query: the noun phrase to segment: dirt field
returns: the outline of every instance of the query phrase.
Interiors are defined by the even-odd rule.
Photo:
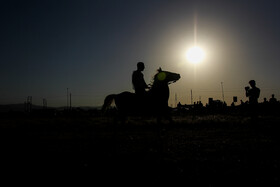
[[[174,117],[174,124],[165,123],[159,124],[152,118],[143,118],[137,117],[131,118],[124,124],[115,124],[111,118],[86,116],[72,117],[19,117],[15,118],[5,117],[0,118],[1,126],[0,130],[1,140],[1,168],[8,175],[29,175],[39,177],[49,181],[54,180],[54,176],[58,177],[60,173],[68,173],[67,181],[71,181],[76,174],[82,174],[82,180],[96,184],[100,182],[104,184],[136,184],[166,185],[213,186],[235,186],[246,185],[277,186],[280,182],[280,163],[279,126],[280,118],[267,116],[254,119],[248,117],[217,115],[210,115],[206,116],[186,116]]]

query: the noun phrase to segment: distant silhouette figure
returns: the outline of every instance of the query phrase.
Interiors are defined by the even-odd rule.
[[[251,88],[247,86],[246,88],[245,86],[246,96],[247,97],[249,98],[249,104],[254,104],[252,105],[258,104],[258,99],[260,95],[260,89],[256,87],[256,82],[254,80],[250,80],[249,83],[251,87]]]
[[[142,99],[142,106],[146,107],[139,107],[138,102],[139,104],[139,99],[137,94],[126,91],[118,94],[113,94],[109,95],[105,98],[104,103],[102,109],[103,112],[107,110],[110,106],[114,100],[118,112],[118,116],[123,120],[126,116],[131,115],[146,115],[150,116],[151,115],[157,117],[159,123],[162,117],[167,118],[171,122],[172,120],[168,105],[169,93],[169,84],[173,83],[180,79],[180,75],[179,74],[166,71],[162,71],[160,67],[157,74],[154,77],[153,82],[150,90],[146,94],[145,99]]]
[[[182,106],[183,105],[179,102],[177,105],[177,108],[181,108]]]
[[[135,91],[136,94],[140,96],[143,96],[144,95],[146,91],[144,90],[148,88],[148,86],[145,81],[144,78],[144,76],[142,72],[145,68],[145,66],[143,62],[138,62],[137,65],[137,70],[134,71],[132,75],[132,81],[133,87]]]
[[[277,103],[277,99],[275,97],[273,93],[270,99],[269,98],[269,103],[272,104],[273,104]]]
[[[246,97],[250,98],[249,99],[249,105],[248,107],[249,111],[248,111],[252,118],[252,119],[256,119],[258,115],[258,99],[260,95],[260,90],[257,86],[256,88],[256,82],[254,80],[250,80],[249,83],[251,87],[251,88],[249,87],[245,87],[246,94]]]

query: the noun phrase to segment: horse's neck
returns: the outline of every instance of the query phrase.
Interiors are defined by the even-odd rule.
[[[150,91],[150,93],[152,93],[154,95],[159,95],[169,97],[169,88],[167,82],[166,84],[164,83],[155,83],[152,87]]]

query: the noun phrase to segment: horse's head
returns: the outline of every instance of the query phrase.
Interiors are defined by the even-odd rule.
[[[155,97],[157,101],[167,102],[169,97],[169,88],[168,84],[173,83],[180,79],[180,74],[164,71],[160,68],[159,68],[157,73],[155,74],[150,92]]]
[[[168,102],[169,94],[169,88],[168,84],[175,82],[180,79],[180,74],[167,71],[162,71],[162,70],[160,67],[154,77],[151,89],[150,90],[151,95],[156,101],[161,103],[161,102],[166,104]]]
[[[163,71],[160,67],[157,71],[157,73],[154,77],[154,84],[159,83],[164,83],[168,84],[173,83],[180,79],[180,74],[170,72],[166,71]]]

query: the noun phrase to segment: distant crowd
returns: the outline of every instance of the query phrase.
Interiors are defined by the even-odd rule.
[[[233,98],[233,101],[229,107],[226,102],[223,102],[219,100],[213,100],[213,98],[209,98],[208,102],[204,108],[203,104],[199,101],[195,102],[191,105],[183,105],[179,102],[177,105],[176,110],[179,114],[189,113],[187,112],[201,114],[206,113],[204,114],[211,113],[231,113],[255,115],[276,115],[280,114],[280,102],[276,99],[274,94],[272,94],[270,99],[264,98],[262,102],[259,102],[260,89],[256,87],[256,83],[253,79],[249,81],[250,86],[245,86],[245,94],[248,99],[247,101],[240,100],[240,104],[236,105],[237,101],[237,97]]]

